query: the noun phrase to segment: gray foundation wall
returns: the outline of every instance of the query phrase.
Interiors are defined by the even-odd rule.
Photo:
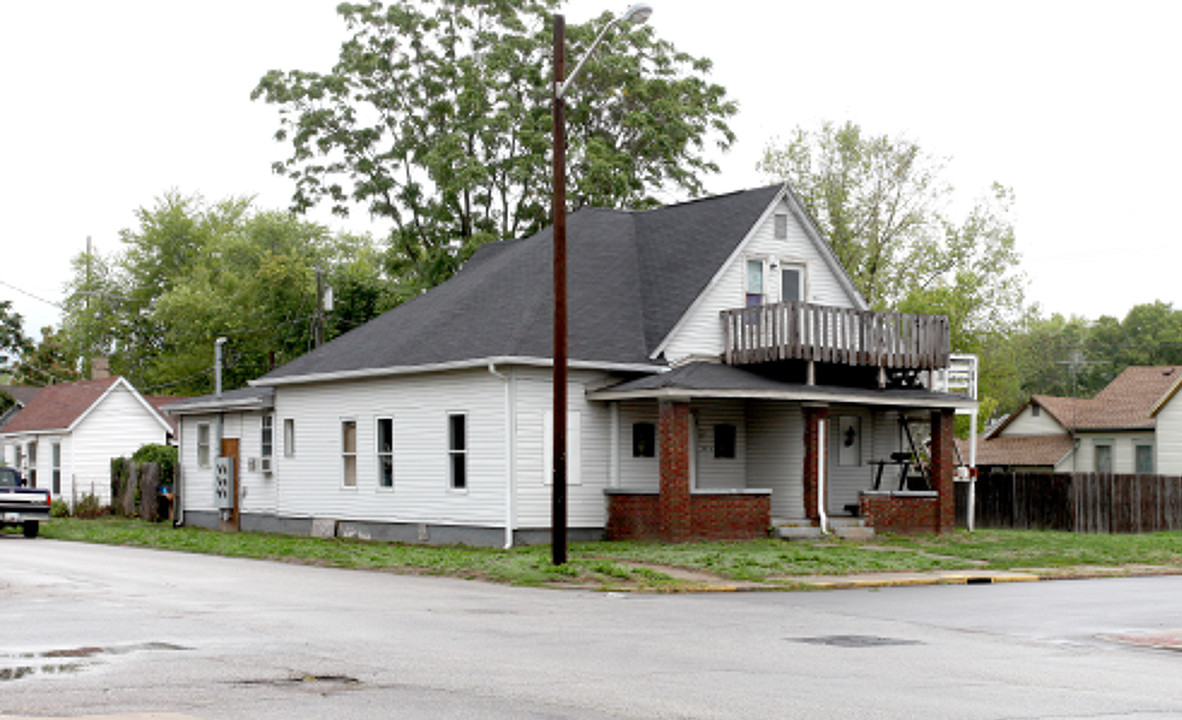
[[[292,518],[269,515],[243,513],[240,517],[240,526],[242,531],[325,537],[338,537],[385,542],[396,542],[412,544],[449,545],[457,544],[486,547],[499,547],[504,545],[505,528],[408,523],[391,523],[313,518]],[[550,542],[551,536],[549,528],[528,528],[514,530],[514,545],[546,544]],[[219,526],[218,514],[214,512],[188,511],[184,514],[185,525],[216,530]],[[567,534],[570,543],[604,540],[604,528],[568,528]]]

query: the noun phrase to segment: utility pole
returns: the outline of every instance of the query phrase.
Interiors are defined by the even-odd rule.
[[[317,306],[316,314],[314,322],[314,347],[319,347],[324,343],[325,325],[324,286],[322,269],[318,266],[316,270],[316,284]]]
[[[1081,352],[1077,349],[1072,352],[1070,360],[1066,361],[1057,361],[1056,364],[1069,365],[1071,369],[1072,383],[1072,417],[1070,433],[1073,442],[1072,455],[1072,472],[1077,471],[1077,458],[1078,454],[1076,430],[1077,420],[1078,386],[1078,373],[1081,366],[1102,364],[1101,362],[1084,360]]]

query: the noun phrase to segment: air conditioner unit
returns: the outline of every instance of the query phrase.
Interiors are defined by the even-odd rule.
[[[271,457],[268,456],[259,458],[259,469],[264,473],[271,474],[273,470],[273,461]]]

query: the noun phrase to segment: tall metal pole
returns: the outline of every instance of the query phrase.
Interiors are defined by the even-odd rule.
[[[554,15],[553,41],[554,64],[553,103],[553,280],[554,297],[553,348],[553,464],[551,509],[552,563],[557,566],[565,564],[567,559],[567,358],[566,233],[565,102],[560,92],[565,78],[565,21],[563,15]]]

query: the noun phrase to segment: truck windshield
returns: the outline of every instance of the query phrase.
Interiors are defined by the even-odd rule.
[[[19,487],[19,477],[16,471],[10,468],[6,468],[0,467],[0,487],[5,487],[12,488]]]

